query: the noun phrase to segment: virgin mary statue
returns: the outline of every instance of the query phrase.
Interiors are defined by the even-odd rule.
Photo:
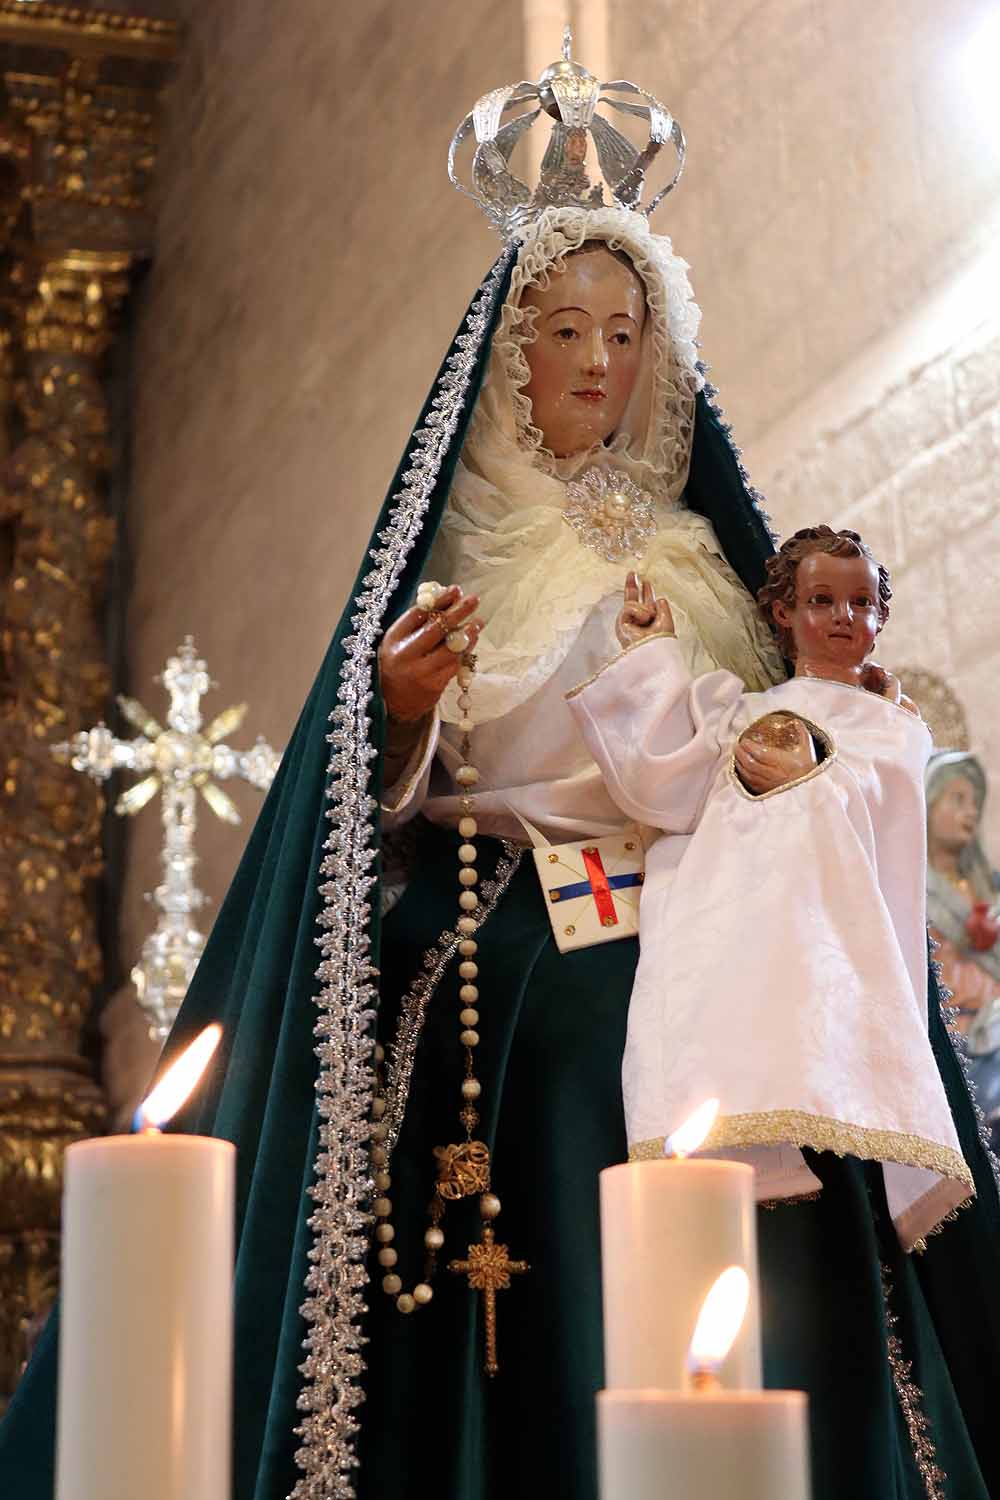
[[[626,1156],[620,1070],[637,945],[613,900],[613,883],[595,859],[585,886],[601,920],[551,923],[531,844],[635,845],[575,729],[563,696],[616,654],[614,627],[626,571],[637,568],[668,599],[692,672],[725,666],[756,690],[781,679],[785,668],[753,602],[773,540],[697,356],[698,317],[683,262],[649,226],[646,182],[665,146],[683,160],[684,137],[664,106],[628,82],[602,85],[567,55],[538,81],[489,93],[459,127],[450,162],[472,149],[471,189],[505,240],[435,378],[388,493],[354,586],[166,1049],[167,1060],[211,1020],[225,1032],[212,1077],[174,1127],[228,1138],[238,1145],[234,1494],[241,1500],[596,1498],[595,1394],[603,1382],[597,1174]],[[815,1500],[985,1500],[1000,1493],[1000,1429],[985,1398],[1000,1336],[1000,1216],[992,1168],[932,983],[929,1031],[978,1196],[921,1254],[905,1255],[892,1229],[877,1164],[829,1152],[807,1154],[821,1194],[759,1215],[765,1382],[810,1392]],[[2,1493],[37,1500],[51,1494],[56,1323],[53,1317],[0,1435]],[[515,146],[531,123],[552,126],[538,184],[530,189],[510,168]],[[775,749],[750,791],[762,794],[795,777],[797,767]],[[614,887],[635,898],[636,867]]]

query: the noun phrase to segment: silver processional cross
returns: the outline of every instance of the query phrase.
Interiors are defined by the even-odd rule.
[[[272,783],[282,756],[261,738],[247,751],[236,751],[223,741],[241,725],[248,706],[242,703],[225,710],[202,730],[201,699],[212,685],[205,662],[197,657],[191,636],[168,661],[160,679],[170,695],[165,730],[136,698],[118,697],[123,716],[140,732],[135,740],[121,741],[102,723],[53,748],[53,752],[100,783],[121,769],[144,777],[118,797],[115,812],[134,816],[160,791],[163,823],[162,880],[150,897],[159,912],[155,928],[144,943],[140,960],[130,972],[140,1003],[149,1018],[151,1035],[162,1040],[168,1034],[203,950],[205,939],[195,924],[194,914],[207,900],[194,879],[198,792],[218,818],[235,825],[242,822],[236,805],[215,782],[237,776],[265,792]]]

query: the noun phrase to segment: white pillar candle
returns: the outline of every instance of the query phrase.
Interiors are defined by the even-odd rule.
[[[753,1169],[745,1164],[718,1160],[664,1159],[613,1166],[600,1174],[606,1385],[617,1392],[651,1388],[669,1391],[687,1388],[687,1356],[698,1309],[716,1278],[730,1265],[742,1266],[750,1280],[750,1300],[743,1326],[719,1373],[723,1387],[754,1390],[761,1385],[761,1366]]]
[[[221,1140],[153,1132],[89,1140],[70,1146],[66,1154],[62,1236],[62,1305],[60,1334],[56,1497],[65,1500],[230,1500],[234,1146]]]
[[[810,1500],[806,1397],[799,1391],[723,1391],[700,1393],[605,1390],[598,1394],[600,1500]]]

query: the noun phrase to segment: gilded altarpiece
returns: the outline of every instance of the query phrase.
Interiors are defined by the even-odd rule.
[[[133,268],[151,254],[150,188],[160,96],[176,46],[175,28],[161,20],[39,3],[0,0],[0,697],[0,1410],[14,1387],[31,1341],[57,1290],[62,1156],[69,1142],[103,1130],[107,1111],[82,1039],[103,972],[95,912],[95,881],[101,869],[102,796],[94,784],[54,758],[51,746],[108,713],[110,682],[104,644],[108,564],[116,539],[107,499],[111,451],[105,375]]]

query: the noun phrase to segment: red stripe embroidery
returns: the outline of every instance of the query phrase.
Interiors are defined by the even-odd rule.
[[[593,893],[594,899],[602,926],[608,927],[619,924],[607,878],[598,848],[586,848],[581,851],[587,874]]]

